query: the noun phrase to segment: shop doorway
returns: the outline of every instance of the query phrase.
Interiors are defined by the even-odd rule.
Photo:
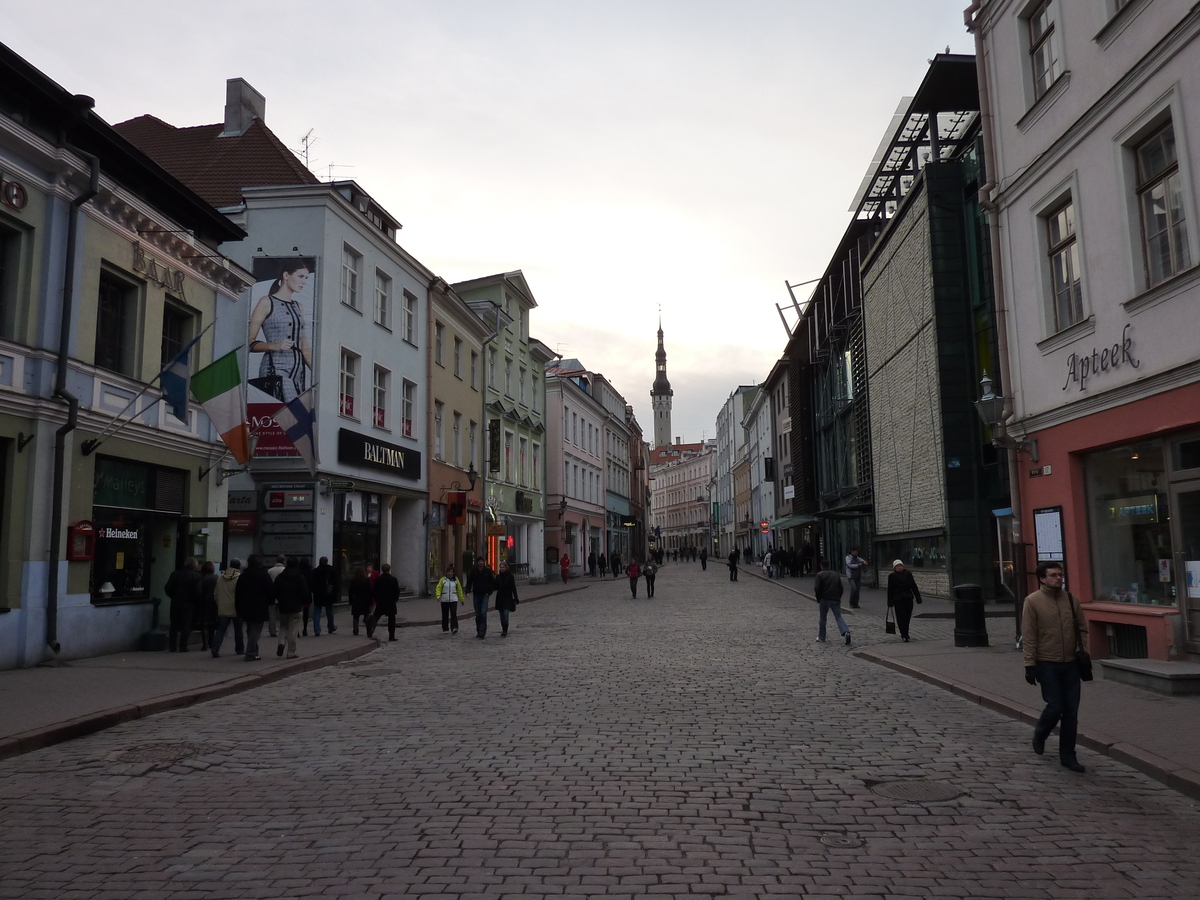
[[[1186,648],[1190,653],[1200,653],[1200,480],[1183,482],[1172,485],[1170,499],[1172,538],[1175,551],[1175,579],[1177,596],[1184,621]]]

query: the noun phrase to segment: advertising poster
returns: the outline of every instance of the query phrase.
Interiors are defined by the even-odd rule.
[[[247,373],[247,409],[255,457],[299,456],[298,452],[273,418],[279,408],[312,386],[312,335],[316,270],[315,257],[257,257],[252,264],[255,283],[251,289]]]

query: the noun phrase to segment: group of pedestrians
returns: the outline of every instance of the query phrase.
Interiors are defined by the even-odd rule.
[[[458,633],[457,607],[465,602],[465,594],[470,593],[472,597],[477,639],[486,639],[488,625],[488,610],[492,593],[496,594],[495,607],[499,615],[502,637],[508,637],[511,614],[519,603],[516,581],[506,562],[500,561],[497,573],[493,571],[484,558],[478,558],[463,583],[458,577],[454,565],[449,565],[435,587],[435,598],[440,602],[442,629],[443,633],[454,635]]]

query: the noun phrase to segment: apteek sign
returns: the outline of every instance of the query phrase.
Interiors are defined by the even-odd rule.
[[[1081,391],[1085,390],[1088,378],[1128,365],[1136,370],[1140,365],[1140,361],[1135,358],[1131,352],[1133,340],[1129,334],[1132,324],[1126,324],[1123,329],[1121,341],[1110,346],[1094,347],[1089,355],[1072,352],[1067,359],[1067,377],[1062,389],[1064,391],[1074,385]]]

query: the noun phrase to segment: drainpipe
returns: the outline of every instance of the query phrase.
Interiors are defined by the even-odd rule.
[[[991,93],[987,67],[984,56],[984,43],[977,16],[985,0],[974,0],[964,12],[964,24],[974,37],[982,132],[985,146],[985,182],[979,192],[980,205],[989,213],[989,240],[992,266],[997,333],[997,347],[1004,402],[999,428],[1002,435],[1007,435],[1009,423],[1014,417],[1007,307],[1001,258],[998,205],[994,197],[999,187],[995,172],[998,165],[995,149],[994,118],[990,102]],[[1025,589],[1025,558],[1022,534],[1022,507],[1020,469],[1016,448],[1007,450],[1008,473],[1012,514],[1012,538],[1014,546],[1014,576],[1019,594]],[[1020,634],[1021,596],[1014,597],[1017,612],[1017,633]]]
[[[68,436],[77,427],[79,400],[67,387],[71,329],[73,317],[76,248],[78,241],[79,213],[83,205],[97,195],[100,185],[100,167],[98,158],[82,151],[73,150],[90,163],[89,185],[69,205],[68,224],[56,378],[53,396],[65,402],[68,408],[66,421],[55,432],[54,459],[46,616],[46,644],[55,655],[61,650],[57,635],[57,622],[63,510],[63,487]],[[75,98],[81,120],[95,104],[90,98],[80,95]]]

